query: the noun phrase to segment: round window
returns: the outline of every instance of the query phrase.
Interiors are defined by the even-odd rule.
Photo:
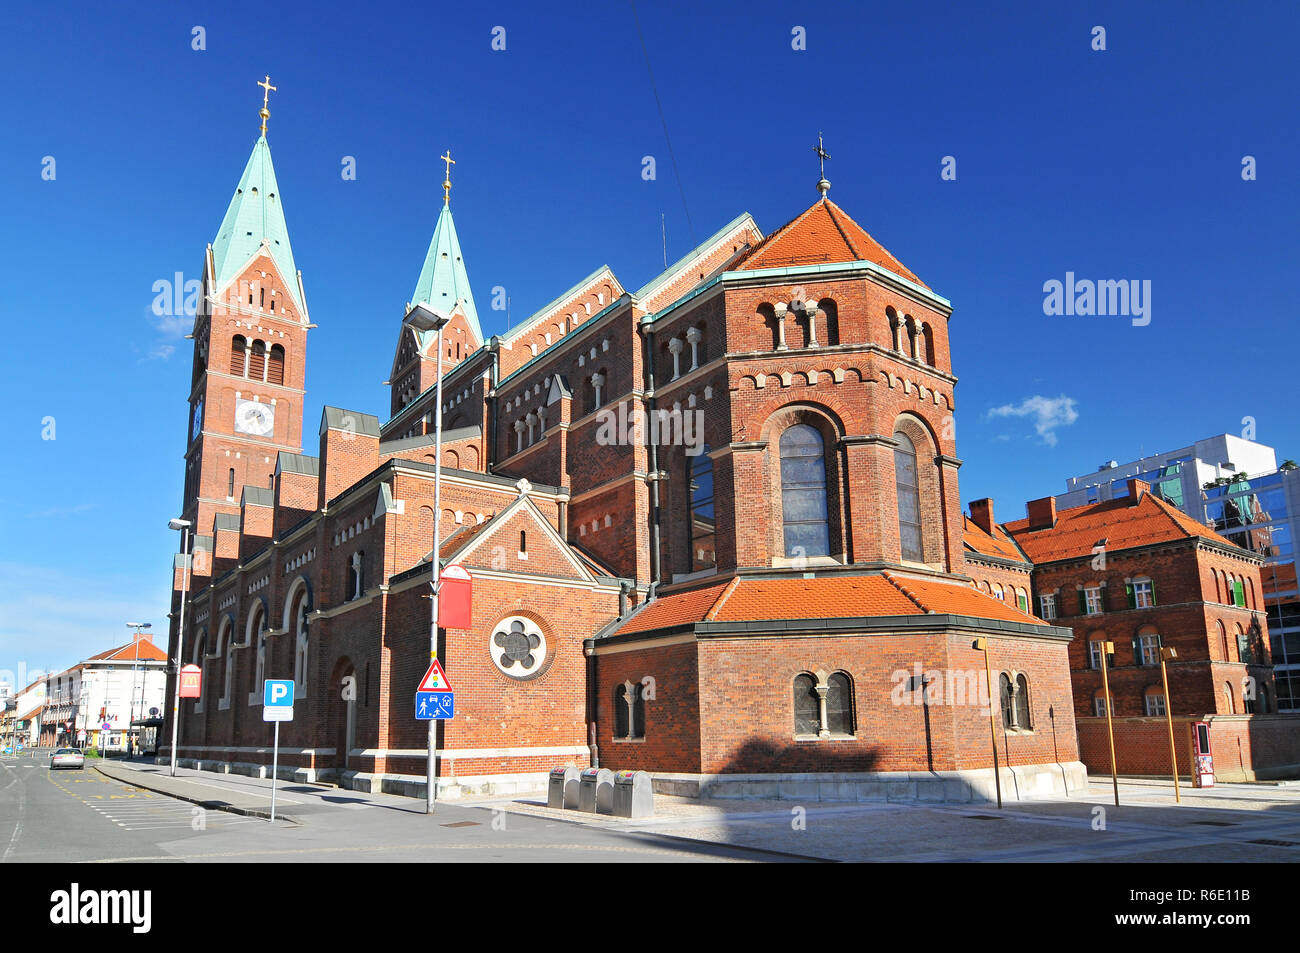
[[[489,648],[493,661],[502,672],[514,678],[525,678],[538,672],[545,661],[547,648],[544,636],[536,623],[531,619],[520,616],[512,616],[502,620],[493,628]]]

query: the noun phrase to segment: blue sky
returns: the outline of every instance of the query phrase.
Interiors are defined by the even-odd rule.
[[[165,633],[169,558],[177,542],[164,525],[180,508],[189,362],[188,321],[161,322],[150,312],[155,280],[197,276],[256,135],[263,74],[275,83],[269,134],[294,249],[315,323],[308,349],[307,452],[324,402],[387,416],[386,378],[398,325],[439,210],[443,150],[455,156],[453,208],[485,331],[503,331],[506,315],[490,310],[491,287],[506,287],[515,322],[605,262],[633,289],[662,267],[661,213],[671,261],[743,210],[769,232],[816,200],[815,135],[825,133],[833,198],[955,308],[952,325],[962,500],[993,495],[1001,520],[1022,515],[1025,500],[1061,490],[1070,474],[1256,423],[1258,440],[1300,457],[1300,425],[1294,414],[1299,139],[1293,52],[1300,21],[1295,4],[776,4],[750,4],[642,3],[637,9],[656,84],[652,84],[630,4],[587,5],[223,4],[29,4],[10,10],[0,49],[4,143],[0,150],[0,316],[5,332],[0,490],[0,669],[62,667],[127,639],[126,620],[149,621]],[[1045,316],[1043,282],[1077,277],[1151,281],[1151,324],[1139,328],[1126,317]],[[1258,179],[1242,181],[1242,158],[1256,158]],[[940,179],[942,157],[956,158],[956,180]],[[641,179],[645,155],[656,157],[657,179]],[[1106,27],[1106,51],[1092,50],[1095,25]],[[344,156],[356,157],[356,180],[340,176]],[[505,27],[505,51],[491,49],[496,26]],[[805,28],[806,50],[791,48],[794,28]],[[42,440],[44,418],[55,418],[55,440]],[[202,26],[206,49],[192,50],[194,27]],[[54,157],[54,180],[41,178],[45,156]]]

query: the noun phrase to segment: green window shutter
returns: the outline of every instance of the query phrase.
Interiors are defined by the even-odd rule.
[[[1136,608],[1136,603],[1134,587],[1131,583],[1125,583],[1128,606],[1131,609]]]
[[[1086,595],[1083,589],[1078,590],[1079,608],[1079,615],[1087,615],[1087,608]]]
[[[1155,588],[1153,579],[1150,583],[1150,597],[1152,606],[1157,605]]]
[[[1244,585],[1240,580],[1234,580],[1233,584],[1234,606],[1245,606]]]

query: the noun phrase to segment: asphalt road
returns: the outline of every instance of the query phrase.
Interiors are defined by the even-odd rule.
[[[424,816],[422,801],[381,795],[362,795],[325,786],[282,783],[278,810],[295,819],[270,821],[204,808],[102,776],[88,760],[86,769],[49,771],[47,751],[36,755],[0,758],[0,862],[110,863],[121,862],[509,862],[778,862],[811,859],[752,848],[686,840],[669,835],[609,831],[552,819],[517,815],[486,807],[439,805],[434,816]],[[240,789],[260,784],[252,778],[202,775],[203,784]]]

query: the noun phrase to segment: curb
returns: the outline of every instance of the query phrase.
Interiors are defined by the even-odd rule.
[[[219,810],[237,815],[261,818],[270,820],[270,808],[242,808],[224,801],[208,800],[173,792],[147,783],[148,777],[139,780],[124,778],[103,770],[101,765],[96,764],[91,766],[99,773],[115,781],[151,791],[165,796],[195,804],[206,809]],[[300,826],[302,822],[296,818],[277,811],[277,820]]]

